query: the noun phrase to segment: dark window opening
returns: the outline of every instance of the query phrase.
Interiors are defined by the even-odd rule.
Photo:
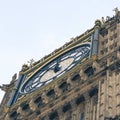
[[[59,117],[57,111],[55,111],[51,113],[49,117],[50,120],[59,120]]]
[[[22,108],[22,110],[28,110],[29,108],[29,104],[27,103],[23,103],[20,105]]]
[[[120,69],[120,61],[118,62],[116,62],[116,67],[119,71]]]
[[[47,117],[49,116],[44,116],[44,117],[39,120],[48,120]]]
[[[15,111],[10,114],[10,118],[16,118],[17,116],[17,112]]]
[[[94,70],[92,66],[89,67],[84,71],[85,75],[86,73],[88,77],[92,76],[94,74]]]
[[[104,53],[104,51],[102,50],[100,52],[102,56]]]
[[[59,87],[61,90],[62,88],[63,93],[67,91],[68,89],[68,84],[65,82],[63,82]]]
[[[116,66],[110,66],[110,70],[112,71],[116,69]]]
[[[38,97],[34,100],[35,105],[36,103],[38,107],[42,105],[43,104],[42,99],[40,96]]]
[[[85,112],[81,113],[81,117],[80,120],[84,120],[84,113]]]
[[[66,99],[67,97],[68,96],[64,95],[62,96],[62,100]]]
[[[54,106],[54,103],[52,101],[49,105],[50,108]]]
[[[103,41],[102,40],[101,45],[104,45],[105,42]]]
[[[89,96],[91,97],[97,94],[98,92],[98,88],[96,87],[92,89],[89,91]]]
[[[103,71],[101,74],[101,76],[105,76],[106,75],[106,71]],[[107,68],[106,67],[106,69],[107,69]]]
[[[37,110],[35,111],[37,116],[38,115],[40,114],[40,110]]]
[[[104,28],[104,29],[100,31],[100,33],[103,37],[107,35],[108,34],[108,30]]]
[[[47,94],[48,98],[49,97],[55,98],[55,92],[53,88],[52,90],[50,90]]]
[[[108,52],[108,48],[106,48],[105,47],[104,52]]]
[[[17,119],[20,120],[21,116],[20,113],[17,113]]]
[[[83,95],[79,96],[76,100],[76,104],[78,105],[82,102],[86,100],[85,99]]]
[[[71,105],[72,104],[68,103],[67,104],[63,106],[63,111],[64,113],[71,109]]]
[[[80,80],[80,75],[79,74],[75,75],[72,79],[72,81],[76,81]]]

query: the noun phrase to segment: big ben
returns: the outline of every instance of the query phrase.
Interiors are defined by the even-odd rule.
[[[93,27],[82,34],[76,37],[71,39],[70,41],[43,58],[35,62],[31,61],[30,65],[24,64],[20,70],[18,80],[14,76],[10,84],[1,86],[1,89],[5,91],[5,94],[1,103],[0,110],[0,120],[120,120],[120,11],[115,7],[115,15],[112,17],[102,18],[102,20],[96,20]]]

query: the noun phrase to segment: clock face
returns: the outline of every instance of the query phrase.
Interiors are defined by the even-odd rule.
[[[27,80],[28,81],[23,82],[23,84],[20,89],[20,91],[22,94],[26,94],[27,93],[32,92],[41,86],[45,85],[49,83],[62,75],[66,72],[68,71],[83,60],[85,58],[89,56],[90,50],[90,44],[86,43],[87,44],[83,44],[79,46],[75,47],[64,53],[47,64],[35,73],[32,77]]]

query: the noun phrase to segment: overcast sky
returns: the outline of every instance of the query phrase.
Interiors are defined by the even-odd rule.
[[[120,8],[120,0],[0,0],[0,85],[9,83],[14,73],[19,73],[23,64],[33,58],[36,61],[58,48],[70,40],[70,38],[75,37],[81,34],[87,30],[94,26],[94,21],[97,19],[101,19],[101,17],[111,16],[111,17],[115,14],[112,10],[116,7]],[[4,93],[4,92],[0,90],[0,102],[2,98]]]

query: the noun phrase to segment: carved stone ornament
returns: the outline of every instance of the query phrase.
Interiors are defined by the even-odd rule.
[[[4,84],[1,86],[0,84],[0,89],[4,91],[7,91],[9,87],[9,84]]]
[[[32,68],[34,63],[34,59],[31,59],[28,61],[30,68]]]
[[[14,83],[17,78],[17,73],[15,73],[12,77],[12,79],[10,83]]]
[[[22,71],[24,71],[28,69],[29,69],[29,68],[27,64],[24,64],[22,67]]]

